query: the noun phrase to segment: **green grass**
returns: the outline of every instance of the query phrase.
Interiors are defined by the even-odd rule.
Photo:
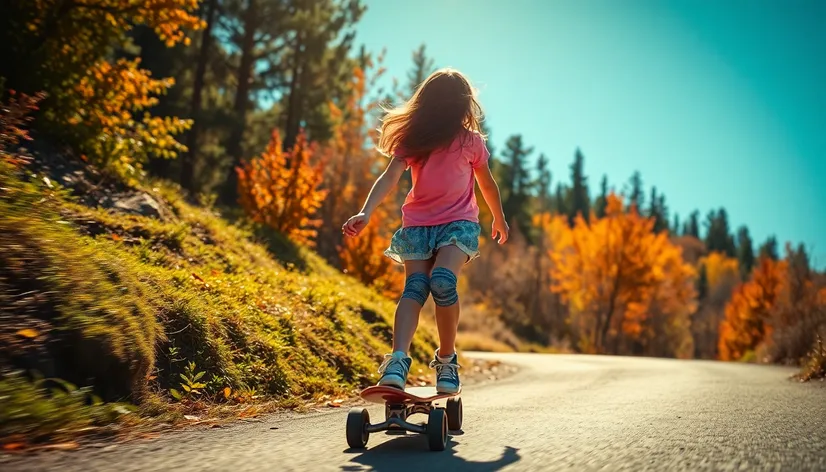
[[[82,434],[100,430],[127,415],[132,415],[135,409],[129,405],[102,402],[92,394],[90,388],[79,388],[65,382],[50,381],[45,379],[32,382],[15,372],[6,376],[0,383],[0,437],[6,445],[16,441],[35,442],[41,439],[70,440]],[[45,387],[50,383],[54,384],[52,388]]]
[[[39,178],[24,177],[4,164],[0,169],[0,360],[0,372],[22,369],[88,387],[105,402],[126,401],[145,406],[144,411],[159,415],[175,408],[170,389],[181,390],[181,375],[192,361],[203,385],[191,399],[204,403],[243,401],[273,401],[291,405],[332,395],[343,395],[375,381],[375,372],[381,355],[389,350],[394,303],[326,264],[316,253],[273,235],[264,240],[251,229],[228,223],[212,210],[187,203],[175,190],[158,184],[145,189],[173,211],[166,221],[87,207],[73,201],[66,192],[50,188]],[[427,361],[436,342],[432,327],[425,324],[417,335],[410,353],[418,363]]]

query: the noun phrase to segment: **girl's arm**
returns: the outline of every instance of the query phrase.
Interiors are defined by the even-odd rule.
[[[489,165],[483,165],[473,170],[484,199],[493,214],[492,235],[494,239],[499,236],[498,244],[503,244],[508,240],[509,228],[504,215],[499,188],[491,172]]]
[[[385,170],[376,180],[362,208],[360,213],[370,216],[380,204],[395,187],[406,169],[406,165],[403,160],[394,158],[390,162]]]
[[[371,215],[380,204],[391,192],[398,182],[406,168],[404,160],[393,158],[384,171],[375,182],[359,214],[353,216],[343,225],[342,229],[345,234],[349,236],[356,236],[366,227],[369,222]]]

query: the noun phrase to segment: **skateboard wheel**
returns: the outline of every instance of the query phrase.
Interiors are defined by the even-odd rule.
[[[365,447],[369,437],[366,427],[369,423],[369,414],[367,409],[359,408],[352,408],[348,413],[346,425],[346,437],[348,445],[354,449],[361,449]]]
[[[450,431],[457,431],[461,430],[463,419],[463,410],[461,397],[452,397],[447,400],[446,404],[446,408],[448,427]]]
[[[429,446],[431,451],[442,451],[445,449],[448,435],[447,432],[448,427],[447,422],[447,416],[445,410],[440,408],[433,408],[428,415],[428,421],[426,427],[426,435],[428,439]]]

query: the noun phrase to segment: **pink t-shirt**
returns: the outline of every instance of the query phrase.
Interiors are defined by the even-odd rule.
[[[460,134],[449,147],[433,152],[426,160],[418,160],[396,156],[410,166],[412,177],[412,188],[408,194],[402,207],[402,227],[421,226],[434,226],[460,220],[478,222],[479,209],[476,200],[474,189],[474,170],[486,164],[490,155],[480,134],[466,131],[464,137]]]

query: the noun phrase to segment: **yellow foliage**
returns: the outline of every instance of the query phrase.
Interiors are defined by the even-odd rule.
[[[159,117],[144,113],[139,118],[132,115],[156,104],[158,100],[154,95],[163,94],[173,83],[173,79],[157,80],[151,78],[148,71],[138,68],[139,60],[132,61],[121,59],[113,64],[103,61],[95,64],[74,88],[80,99],[79,103],[70,119],[69,124],[90,129],[97,133],[97,139],[89,139],[80,149],[86,154],[98,158],[101,164],[110,164],[122,175],[133,174],[150,155],[166,158],[174,158],[178,152],[185,151],[185,147],[171,136],[189,129],[192,121],[171,117]]]
[[[706,274],[708,282],[708,286],[712,288],[727,280],[739,280],[739,266],[737,258],[731,258],[720,252],[715,251],[700,260],[700,264],[705,266]]]
[[[255,221],[271,227],[299,243],[313,245],[313,239],[316,235],[316,229],[322,221],[314,218],[328,192],[319,188],[323,178],[325,163],[323,158],[313,165],[311,161],[316,151],[316,147],[307,142],[306,137],[303,133],[299,135],[293,148],[288,153],[282,149],[282,141],[278,131],[274,131],[266,150],[259,157],[248,162],[237,168],[239,201],[246,213]]]
[[[91,160],[124,175],[135,173],[150,155],[169,158],[186,149],[172,137],[190,127],[190,121],[171,117],[151,117],[145,111],[157,103],[156,97],[173,85],[172,79],[152,79],[148,71],[139,68],[139,60],[113,59],[113,50],[127,44],[127,32],[139,24],[151,28],[169,46],[186,42],[185,31],[199,29],[204,24],[194,13],[198,7],[198,0],[33,0],[18,6],[20,16],[28,18],[21,42],[25,46],[15,51],[21,61],[32,60],[16,80],[27,81],[46,92],[50,98],[44,103],[42,117],[45,128],[64,141],[74,145]]]
[[[621,337],[633,340],[642,337],[649,323],[651,303],[657,303],[658,315],[674,322],[690,310],[695,295],[692,283],[695,273],[694,269],[682,259],[681,249],[673,244],[666,233],[653,233],[653,220],[641,217],[634,209],[625,214],[622,199],[612,193],[608,198],[605,218],[592,218],[590,224],[579,216],[572,229],[566,226],[562,217],[546,217],[540,222],[553,243],[549,253],[553,263],[551,271],[552,290],[560,295],[569,308],[572,324],[580,331],[580,348],[585,351],[605,352],[610,335],[616,345]]]
[[[30,0],[38,14],[28,24],[28,31],[38,32],[49,25],[56,10],[60,10],[65,15],[72,14],[78,21],[89,21],[95,23],[76,25],[90,30],[78,35],[83,39],[89,39],[102,32],[93,30],[110,29],[121,32],[126,32],[136,25],[150,26],[169,47],[185,40],[184,30],[201,28],[203,22],[189,12],[197,11],[199,0],[74,0],[70,2],[63,2],[59,0]],[[69,52],[83,50],[88,46],[82,42],[64,43],[61,47]]]

